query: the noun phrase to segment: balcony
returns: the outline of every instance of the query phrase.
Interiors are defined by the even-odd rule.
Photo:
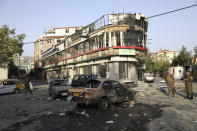
[[[53,61],[44,65],[44,68],[49,68],[61,65],[67,65],[76,63],[80,63],[88,61],[95,60],[108,57],[115,56],[127,56],[136,57],[136,55],[139,55],[144,56],[145,54],[145,52],[144,51],[148,49],[141,47],[122,46],[116,46],[114,47],[106,47],[94,50],[80,54],[67,58],[62,59]]]

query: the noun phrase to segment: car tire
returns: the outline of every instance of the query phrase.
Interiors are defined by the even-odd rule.
[[[49,95],[50,97],[52,95],[51,90],[52,89],[48,89]]]
[[[53,99],[56,99],[57,96],[56,95],[53,91],[51,94],[51,95]]]
[[[20,94],[19,89],[14,89],[14,94],[19,94],[19,92]]]
[[[105,110],[109,107],[109,103],[107,99],[106,98],[102,98],[99,102],[98,104],[98,108],[101,110]]]

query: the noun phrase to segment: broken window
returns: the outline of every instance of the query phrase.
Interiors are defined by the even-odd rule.
[[[112,47],[115,46],[116,42],[115,32],[111,32],[111,43]]]
[[[69,33],[69,28],[66,28],[65,31],[65,33]]]
[[[57,39],[57,43],[58,43],[62,40],[59,39]]]
[[[106,47],[110,46],[109,45],[109,32],[106,32]]]
[[[117,46],[121,46],[120,37],[120,31],[116,31],[115,33]]]
[[[48,40],[47,38],[47,43],[51,43],[51,38],[49,38]]]
[[[103,37],[104,35],[103,34],[99,36],[99,48],[102,48],[103,46]]]

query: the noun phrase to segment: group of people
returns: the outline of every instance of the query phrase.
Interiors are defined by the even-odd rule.
[[[188,99],[193,99],[192,86],[192,76],[191,76],[189,71],[187,71],[186,74],[186,76],[184,80],[185,82],[185,91]],[[168,88],[168,97],[172,96],[173,98],[175,95],[176,90],[174,86],[175,79],[174,81],[173,75],[168,72],[167,73],[166,77],[166,81]]]

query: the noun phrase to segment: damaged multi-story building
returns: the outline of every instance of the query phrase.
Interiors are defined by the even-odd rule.
[[[61,76],[66,76],[68,75],[72,77],[77,74],[95,74],[112,79],[115,79],[121,81],[137,81],[141,74],[144,66],[142,62],[147,50],[146,45],[148,22],[148,18],[141,14],[120,13],[118,14],[110,14],[104,15],[99,19],[77,31],[73,34],[65,38],[55,45],[41,52],[42,60],[42,67],[45,70],[47,78]]]

